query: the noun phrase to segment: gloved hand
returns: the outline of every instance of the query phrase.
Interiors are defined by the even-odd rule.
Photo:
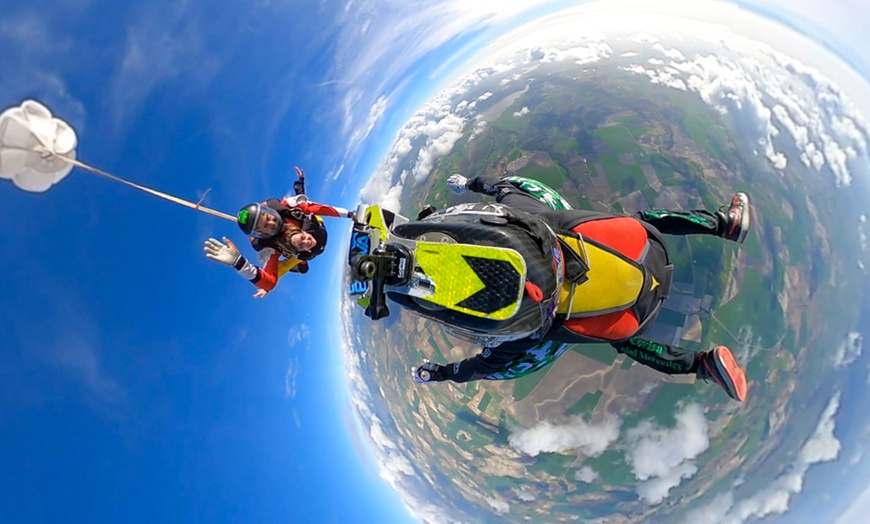
[[[304,171],[298,167],[294,166],[298,179],[293,182],[293,187],[295,195],[302,195],[305,193],[304,182]]]
[[[205,256],[210,259],[237,269],[244,263],[244,258],[239,252],[234,243],[225,237],[223,237],[225,244],[214,238],[209,238],[204,244],[204,248]]]
[[[447,185],[453,193],[458,194],[464,193],[467,189],[468,179],[462,175],[458,173],[453,173],[447,180]]]
[[[412,377],[416,383],[421,383],[438,382],[446,380],[444,373],[445,366],[431,362],[427,359],[424,359],[423,364],[417,368],[411,367],[411,373]]]

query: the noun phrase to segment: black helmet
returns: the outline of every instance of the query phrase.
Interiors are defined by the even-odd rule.
[[[263,239],[275,237],[282,231],[284,221],[277,211],[261,204],[253,203],[242,208],[239,212],[237,218],[237,222],[241,230],[247,235]],[[265,214],[272,215],[275,220],[275,226],[267,229],[257,228],[260,218]]]

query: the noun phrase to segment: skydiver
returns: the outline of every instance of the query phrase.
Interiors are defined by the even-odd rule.
[[[276,285],[278,280],[289,272],[305,274],[309,271],[308,262],[324,251],[327,243],[327,231],[321,216],[354,218],[354,212],[343,208],[315,203],[308,200],[304,187],[304,171],[296,166],[297,179],[293,185],[295,196],[286,196],[280,200],[273,198],[261,203],[254,203],[244,206],[238,213],[237,224],[244,233],[250,236],[251,245],[258,255],[259,267],[247,260],[227,237],[223,237],[223,242],[211,237],[204,243],[204,251],[207,258],[232,267],[244,278],[259,288],[253,298],[264,298]]]
[[[661,286],[665,294],[654,297],[656,287],[643,288],[640,295],[627,297],[634,300],[632,307],[621,311],[601,309],[571,319],[571,313],[557,311],[553,326],[542,338],[511,341],[492,348],[486,348],[476,356],[444,365],[427,361],[412,370],[413,379],[420,383],[448,380],[460,382],[490,378],[512,378],[508,370],[510,364],[521,360],[524,365],[545,365],[540,352],[530,351],[549,341],[568,343],[592,343],[609,342],[617,351],[642,364],[667,374],[695,374],[698,378],[715,382],[733,399],[744,402],[748,389],[745,374],[728,348],[722,344],[710,350],[695,353],[674,345],[658,343],[638,336],[654,321],[660,308],[649,306],[665,299],[668,286]],[[672,266],[667,266],[667,249],[659,233],[674,235],[702,234],[715,236],[743,244],[750,226],[749,199],[745,193],[737,193],[732,197],[730,206],[714,213],[703,210],[682,211],[656,210],[639,211],[634,217],[589,211],[575,210],[555,211],[508,180],[494,177],[477,177],[468,179],[460,174],[452,174],[447,181],[448,187],[458,195],[468,190],[492,196],[500,203],[540,216],[554,231],[578,231],[582,226],[594,228],[595,236],[585,238],[617,253],[623,247],[611,247],[626,242],[631,230],[639,233],[647,243],[643,255],[638,255],[637,262],[643,266],[645,274],[651,274],[669,282]]]

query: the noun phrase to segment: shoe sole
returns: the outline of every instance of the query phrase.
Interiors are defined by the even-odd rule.
[[[740,224],[740,233],[735,241],[738,243],[743,243],[748,233],[750,222],[750,212],[748,195],[742,192],[740,192],[735,195],[740,201],[743,206]]]
[[[713,350],[713,361],[714,361],[719,375],[725,383],[721,385],[731,397],[741,402],[744,402],[747,394],[748,388],[744,371],[739,366],[730,350],[724,346],[719,346]]]

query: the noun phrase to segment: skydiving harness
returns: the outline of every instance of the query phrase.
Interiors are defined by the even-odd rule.
[[[559,231],[558,237],[565,253],[566,283],[562,287],[557,310],[557,317],[569,332],[592,340],[617,340],[637,333],[656,317],[662,303],[668,297],[672,281],[673,267],[669,262],[666,250],[657,233],[636,219],[629,217],[589,217],[574,224],[569,231]]]
[[[298,223],[301,230],[310,234],[318,238],[317,230],[325,230],[322,217],[312,214],[306,213],[297,207],[288,207],[283,204],[279,206],[269,206],[277,211],[287,225],[288,220],[292,220],[294,226]],[[301,261],[309,260],[320,254],[323,250],[325,246],[319,239],[317,244],[312,252],[298,252],[284,236],[282,230],[282,234],[272,238],[260,241],[260,246],[274,249],[288,259],[297,259]],[[298,195],[297,198],[305,195]]]

